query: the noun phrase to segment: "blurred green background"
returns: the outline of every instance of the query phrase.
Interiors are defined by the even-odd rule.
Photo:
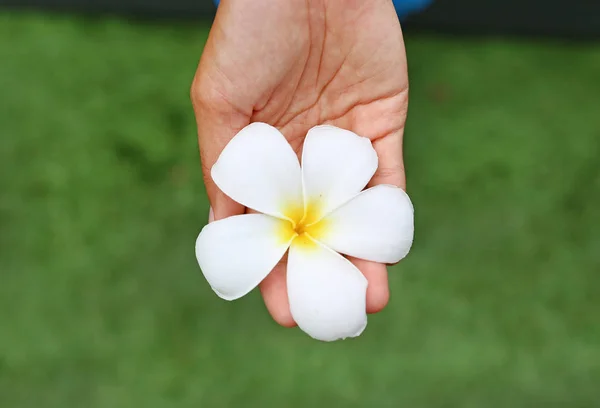
[[[412,95],[405,143],[409,190],[416,206],[416,241],[411,255],[391,272],[392,300],[385,312],[370,317],[368,330],[358,339],[329,344],[313,341],[297,329],[281,329],[269,317],[257,292],[232,304],[217,299],[203,279],[194,257],[193,242],[206,220],[208,203],[202,185],[189,87],[210,24],[157,23],[0,13],[0,408],[42,407],[305,407],[599,407],[600,402],[600,45],[501,39],[449,38],[406,33]]]

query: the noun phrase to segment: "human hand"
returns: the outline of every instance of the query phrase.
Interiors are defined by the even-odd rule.
[[[192,85],[191,95],[197,121],[200,151],[206,187],[215,220],[243,213],[247,210],[222,193],[210,178],[210,169],[229,140],[240,130],[251,122],[266,122],[278,128],[299,155],[307,130],[316,125],[328,124],[347,129],[371,139],[379,158],[379,168],[368,186],[387,183],[405,188],[405,178],[402,154],[402,140],[408,102],[408,81],[404,45],[401,30],[392,2],[388,0],[294,0],[280,1],[258,0],[223,0],[220,5]],[[288,302],[285,275],[285,260],[281,261],[261,284],[260,289],[269,312],[279,324],[289,327],[294,325]],[[389,293],[386,265],[357,259],[350,259],[368,279],[367,300],[367,313],[379,312],[387,304]]]

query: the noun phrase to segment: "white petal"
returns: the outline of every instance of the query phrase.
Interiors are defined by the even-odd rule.
[[[350,131],[326,125],[310,128],[304,143],[302,158],[302,171],[305,199],[310,207],[314,221],[343,204],[360,192],[367,184],[377,169],[378,161],[377,155],[368,138],[361,137]]]
[[[414,211],[409,196],[400,188],[387,185],[380,185],[364,191],[344,205],[334,211],[322,220],[324,227],[320,229],[323,233],[317,238],[322,242],[334,250],[347,255],[376,262],[389,263],[396,263],[407,255],[413,242],[414,226]]]
[[[355,266],[342,256],[310,238],[299,237],[292,242],[288,259],[287,279],[288,291],[291,313],[298,326],[313,338],[324,341],[331,341],[360,335],[367,325],[366,304],[367,280]]]
[[[291,228],[288,221],[261,214],[248,214],[234,216],[210,223],[203,228],[196,241],[195,251],[199,265],[205,277],[218,296],[226,300],[233,300],[241,297],[248,293],[264,279],[283,256],[287,249],[293,236],[285,233]]]
[[[302,202],[302,191],[301,170],[297,156],[283,135],[275,128],[264,123],[252,123],[240,131],[228,144],[211,170],[211,176],[218,187],[228,196],[239,203],[260,212],[283,218],[284,208]]]

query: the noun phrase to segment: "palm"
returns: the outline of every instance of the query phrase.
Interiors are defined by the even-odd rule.
[[[193,89],[199,129],[199,138],[205,174],[229,139],[241,128],[253,121],[266,122],[279,128],[299,154],[306,132],[313,126],[325,123],[348,129],[371,139],[380,159],[380,166],[371,184],[385,183],[405,186],[402,159],[402,132],[406,117],[408,84],[403,39],[390,1],[365,1],[353,8],[351,2],[303,1],[276,2],[260,0],[248,4],[222,3],[200,64]],[[284,280],[285,268],[279,265],[260,286],[267,305],[277,321],[286,325],[291,324]],[[386,266],[358,260],[353,260],[369,280],[368,307],[371,311],[379,311],[388,300]],[[225,200],[208,178],[207,187],[212,204]],[[243,211],[228,202],[227,207],[217,218]],[[230,132],[222,132],[227,126]]]

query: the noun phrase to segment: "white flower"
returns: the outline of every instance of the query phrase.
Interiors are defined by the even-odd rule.
[[[413,240],[413,207],[407,194],[399,187],[381,185],[362,191],[377,169],[378,159],[369,139],[332,126],[316,126],[309,131],[304,142],[301,167],[296,155],[282,134],[272,126],[262,123],[253,123],[241,130],[228,144],[211,170],[212,179],[222,191],[234,200],[261,213],[234,216],[211,223],[203,228],[196,241],[196,257],[205,277],[216,294],[227,301],[243,297],[261,282],[289,249],[287,268],[287,284],[291,314],[300,328],[315,339],[331,341],[360,335],[367,325],[366,304],[367,280],[357,268],[341,254],[382,263],[396,263],[408,254]]]

